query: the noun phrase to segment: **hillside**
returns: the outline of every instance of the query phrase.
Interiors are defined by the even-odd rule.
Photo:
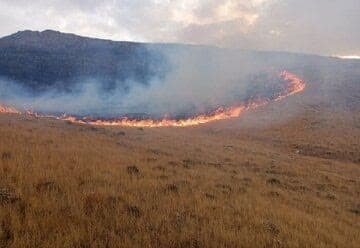
[[[96,39],[47,30],[42,32],[32,31],[22,31],[0,39],[0,103],[20,109],[29,109],[47,114],[68,114],[82,116],[116,117],[127,116],[161,118],[166,115],[176,118],[187,117],[213,111],[219,107],[229,107],[257,98],[272,99],[284,90],[282,81],[278,79],[278,72],[284,70],[307,77],[311,81],[315,80],[324,87],[324,92],[337,85],[328,85],[328,80],[317,80],[324,75],[330,78],[339,77],[347,73],[356,74],[360,63],[350,60],[343,60],[312,55],[271,52],[248,51],[235,49],[225,49],[212,47],[175,44],[155,44],[124,42]],[[354,76],[349,75],[349,80],[354,80]]]
[[[259,69],[273,67],[280,70],[298,68],[309,70],[330,65],[343,65],[351,62],[310,55],[294,54],[279,52],[264,52],[224,49],[212,47],[175,44],[158,44],[114,41],[91,38],[49,30],[41,31],[21,31],[0,39],[0,79],[9,80],[14,84],[19,84],[36,93],[45,92],[51,90],[72,91],[78,82],[82,84],[87,80],[99,81],[105,89],[111,89],[120,85],[124,93],[137,83],[145,85],[149,84],[152,79],[164,77],[175,65],[168,59],[176,53],[181,57],[188,57],[186,63],[194,63],[194,66],[201,64],[199,68],[209,66],[209,71],[217,67],[216,61],[221,59],[230,62],[228,66],[234,66],[238,64],[239,68],[254,66],[259,67]]]
[[[41,32],[33,31],[23,31],[0,39],[0,75],[2,78],[9,79],[24,85],[36,91],[42,91],[53,88],[60,90],[70,90],[77,81],[90,78],[101,80],[106,87],[110,87],[119,81],[132,80],[138,81],[146,84],[149,78],[157,74],[162,73],[162,68],[159,66],[161,58],[159,54],[151,54],[144,44],[128,42],[117,42],[83,37],[50,30]],[[126,84],[122,86],[126,89]]]

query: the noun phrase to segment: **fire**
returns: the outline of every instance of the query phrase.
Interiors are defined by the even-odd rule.
[[[115,120],[95,120],[87,118],[78,118],[71,116],[49,116],[39,115],[35,113],[27,113],[39,117],[45,117],[54,118],[80,124],[87,124],[101,126],[113,126],[136,127],[186,127],[199,125],[215,121],[228,119],[238,117],[244,112],[267,104],[273,101],[279,101],[289,96],[300,92],[304,90],[306,85],[305,82],[296,75],[286,71],[282,71],[280,76],[286,84],[286,89],[278,95],[275,99],[253,100],[253,101],[236,106],[228,107],[221,107],[208,114],[203,114],[193,117],[185,119],[173,119],[163,118],[162,120],[144,119],[143,120],[131,119],[125,117]],[[0,105],[0,112],[7,112],[2,110]]]
[[[275,101],[278,101],[291,95],[296,94],[304,90],[306,86],[305,82],[296,75],[288,72],[286,71],[284,71],[280,73],[280,77],[285,81],[287,82],[287,87],[286,91],[276,98]]]
[[[286,97],[300,92],[304,90],[306,85],[304,81],[294,74],[284,71],[280,73],[280,77],[285,81],[287,85],[286,90],[273,100],[260,100],[249,102],[249,103],[231,107],[221,107],[209,114],[203,114],[190,118],[177,120],[165,118],[161,120],[154,120],[150,119],[140,120],[124,118],[117,120],[108,121],[102,120],[94,120],[78,119],[74,117],[63,117],[58,119],[66,120],[75,123],[105,126],[114,126],[137,127],[183,127],[194,126],[215,121],[238,117],[245,111],[265,105],[272,101],[278,101]]]
[[[15,114],[20,114],[20,111],[19,111],[12,107],[10,107],[3,105],[0,104],[0,113],[4,113]]]

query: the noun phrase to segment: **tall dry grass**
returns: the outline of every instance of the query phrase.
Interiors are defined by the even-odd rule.
[[[174,129],[132,129],[83,126],[50,120],[8,115],[0,115],[0,247],[359,247],[360,196],[359,139],[359,126],[351,125],[352,133],[344,130],[350,126],[328,127],[329,120],[318,120],[320,124],[313,123],[315,116],[306,114],[282,124],[258,128],[222,129],[221,124],[202,128]],[[323,125],[317,132],[315,127],[306,130],[307,125]],[[321,139],[330,129],[333,137]]]

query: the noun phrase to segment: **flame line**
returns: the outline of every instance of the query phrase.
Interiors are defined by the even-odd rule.
[[[94,120],[80,119],[73,116],[67,116],[65,115],[61,116],[43,115],[28,111],[24,112],[27,114],[38,117],[53,118],[80,124],[85,124],[101,126],[112,126],[135,127],[186,127],[199,125],[215,121],[228,119],[238,117],[245,111],[269,104],[271,102],[279,101],[289,96],[299,93],[305,89],[306,83],[296,75],[287,71],[283,71],[278,74],[287,84],[287,89],[280,93],[278,97],[272,100],[267,99],[265,100],[257,100],[237,106],[227,107],[221,107],[209,114],[202,114],[191,118],[175,120],[173,119],[166,119],[158,120],[148,119],[142,120],[130,119],[126,117],[116,120],[112,120],[108,121],[104,120]],[[5,107],[0,105],[0,113],[13,113],[20,114],[21,112],[11,107]]]

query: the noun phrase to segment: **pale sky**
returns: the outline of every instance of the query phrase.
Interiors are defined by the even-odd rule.
[[[277,50],[332,55],[353,56],[360,55],[360,0],[100,0],[0,0],[0,37],[22,30],[41,30],[50,29],[87,36],[117,40],[125,40],[151,42],[174,42],[213,45],[224,47],[233,47],[245,49],[266,50]]]

